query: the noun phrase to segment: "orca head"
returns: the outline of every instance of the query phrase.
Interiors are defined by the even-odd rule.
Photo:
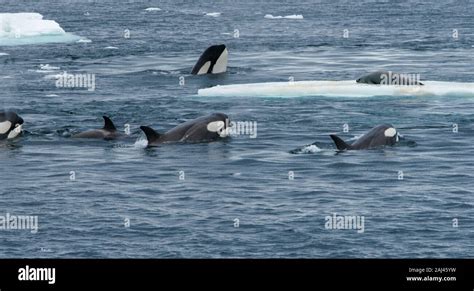
[[[230,121],[227,115],[222,113],[215,113],[211,115],[210,115],[206,126],[208,133],[209,131],[210,139],[224,138],[228,136],[229,134]]]
[[[8,112],[0,113],[0,135],[7,135],[7,139],[12,139],[18,136],[22,131],[22,126],[24,122],[24,120],[18,115],[14,112],[10,111],[6,111]]]
[[[204,51],[195,65],[192,70],[191,74],[195,75],[212,74],[217,74],[226,72],[227,68],[228,56],[228,51],[225,45],[221,44],[222,45],[215,45],[211,46]]]

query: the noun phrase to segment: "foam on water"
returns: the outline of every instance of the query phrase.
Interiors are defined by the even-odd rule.
[[[48,64],[41,64],[40,66],[40,70],[36,70],[36,72],[45,73],[49,73],[53,72],[57,70],[60,70],[60,67],[54,66],[52,66]]]
[[[449,82],[431,81],[424,81],[425,86],[408,86],[378,85],[360,84],[350,79],[350,81],[314,81],[280,82],[256,83],[217,86],[198,90],[198,96],[205,96],[228,97],[238,96],[247,97],[295,97],[314,96],[337,97],[362,97],[385,96],[451,96],[474,97],[474,83]]]
[[[305,146],[305,147],[301,149],[301,153],[315,153],[323,151],[318,147],[316,145],[312,144],[312,145]]]
[[[62,74],[57,73],[55,74],[50,74],[44,75],[43,79],[48,80],[57,79],[62,77]],[[54,71],[48,71],[44,72],[44,71],[37,70],[36,72],[41,73],[50,73]]]
[[[7,46],[34,44],[38,44],[56,42],[71,42],[77,40],[79,37],[64,31],[56,21],[52,20],[45,20],[41,14],[37,13],[0,13],[0,45]]]
[[[40,64],[40,69],[43,70],[59,70],[60,68],[61,67],[50,66],[52,65],[46,64]]]
[[[135,141],[134,146],[136,148],[146,148],[148,146],[148,142],[146,138],[144,137],[140,137]]]
[[[91,40],[86,38],[82,38],[76,41],[78,43],[90,43],[93,41]]]

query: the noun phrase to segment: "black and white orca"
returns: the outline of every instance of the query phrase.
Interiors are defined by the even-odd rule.
[[[171,129],[165,133],[159,133],[147,126],[141,126],[140,128],[145,134],[148,141],[148,147],[158,146],[165,143],[184,142],[182,143],[206,142],[215,141],[221,138],[224,138],[228,136],[228,129],[229,119],[227,115],[222,113],[214,113],[209,115],[200,117],[183,123]]]
[[[24,120],[14,112],[10,111],[0,111],[0,140],[7,139],[12,139],[18,136],[22,131],[22,126],[24,122]]]
[[[228,51],[225,45],[221,44],[222,45],[213,45],[206,49],[197,62],[193,68],[191,74],[195,75],[212,74],[217,74],[226,72],[227,68],[228,58]]]
[[[392,146],[396,144],[400,141],[400,136],[395,128],[390,124],[383,124],[372,128],[369,132],[365,134],[352,144],[348,144],[342,139],[335,135],[330,135],[336,145],[337,149],[341,151],[346,150],[357,150],[377,148],[385,146]]]

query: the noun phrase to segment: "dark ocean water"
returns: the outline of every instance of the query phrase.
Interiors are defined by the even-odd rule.
[[[474,3],[470,1],[343,1],[227,1],[23,1],[1,0],[1,12],[36,12],[59,23],[65,31],[92,41],[3,46],[0,39],[0,107],[17,111],[25,121],[23,137],[0,144],[0,215],[38,215],[39,230],[36,234],[26,230],[0,230],[0,257],[162,258],[257,257],[365,258],[432,257],[474,257],[474,146],[474,98],[458,96],[339,98],[315,96],[300,98],[225,97],[199,97],[196,90],[214,85],[294,80],[348,80],[377,69],[419,73],[426,80],[474,83]],[[243,136],[208,144],[169,145],[153,149],[143,149],[139,125],[150,125],[162,132],[184,121],[213,112],[225,112],[233,120],[258,122],[258,138]],[[360,135],[379,123],[393,123],[405,137],[418,143],[416,147],[399,147],[336,154],[328,135],[336,133],[347,139]],[[225,75],[196,77],[188,74],[200,54],[209,44],[225,43],[229,50],[229,69]],[[132,136],[124,141],[81,141],[70,139],[70,133],[101,127],[103,114],[109,115],[120,129],[129,123]],[[62,72],[96,74],[96,91],[57,88],[52,75]],[[365,231],[325,229],[325,217],[332,214],[365,216]],[[289,153],[315,141],[320,149],[307,154]],[[281,15],[303,14],[304,19],[265,19],[264,14]],[[204,15],[211,12],[222,12],[218,18]],[[349,124],[350,133],[342,133],[343,124]],[[144,11],[149,7],[160,7],[162,11]],[[349,38],[343,38],[343,29],[349,29]],[[130,38],[124,38],[124,30],[130,30]],[[75,181],[70,180],[70,171],[75,172]],[[184,87],[179,84],[181,75],[185,80]],[[455,28],[460,37],[451,37]],[[239,227],[234,227],[234,219],[239,219]],[[453,228],[453,219],[460,225]]]

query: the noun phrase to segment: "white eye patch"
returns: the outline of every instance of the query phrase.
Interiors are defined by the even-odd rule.
[[[5,134],[10,129],[12,124],[11,122],[7,120],[8,121],[1,122],[0,125],[0,134]]]
[[[387,129],[386,129],[384,133],[385,137],[394,137],[397,133],[396,129],[392,127]]]
[[[213,132],[218,132],[223,129],[224,129],[225,125],[226,124],[222,121],[216,121],[208,123],[207,128],[208,131]]]
[[[215,122],[210,122],[207,126],[207,130],[211,132],[215,132],[219,134],[220,137],[226,137],[228,134],[227,130],[225,128],[225,123],[222,121],[213,121]]]

